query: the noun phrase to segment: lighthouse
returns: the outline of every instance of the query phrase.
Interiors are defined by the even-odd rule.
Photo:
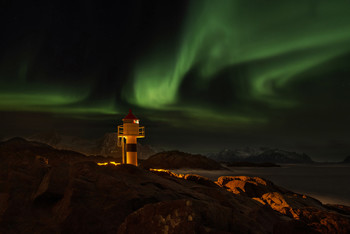
[[[125,116],[123,120],[123,125],[119,125],[118,128],[118,147],[122,147],[122,163],[125,164],[132,164],[136,166],[137,166],[137,138],[144,138],[145,136],[145,131],[144,127],[139,126],[139,119],[135,116],[133,114],[130,108],[128,115]]]

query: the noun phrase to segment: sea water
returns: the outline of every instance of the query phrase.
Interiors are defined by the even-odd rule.
[[[209,178],[215,180],[220,176],[236,176],[240,175],[249,176],[258,176],[269,180],[279,186],[290,190],[296,193],[308,195],[317,199],[326,204],[340,204],[350,206],[350,164],[314,164],[312,165],[281,165],[281,167],[258,168],[248,167],[235,167],[228,171],[217,171],[195,170],[174,170],[174,172],[183,174],[192,173],[198,174]]]

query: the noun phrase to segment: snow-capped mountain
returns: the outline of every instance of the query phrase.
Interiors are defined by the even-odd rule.
[[[303,153],[292,152],[284,150],[276,149],[272,149],[264,147],[255,148],[251,147],[245,147],[247,148],[232,150],[226,149],[214,154],[210,154],[207,156],[218,161],[229,162],[238,162],[242,161],[249,162],[257,162],[261,163],[261,162],[284,163],[314,163],[310,157]]]

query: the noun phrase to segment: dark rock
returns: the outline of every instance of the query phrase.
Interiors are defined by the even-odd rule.
[[[217,185],[212,181],[205,177],[199,175],[191,174],[186,174],[184,177],[185,180],[193,181],[199,184],[212,187],[217,187]]]
[[[350,218],[345,216],[350,209],[350,207],[333,205],[324,205],[316,199],[303,195],[297,194],[279,187],[268,181],[257,177],[235,176],[220,177],[217,182],[217,184],[236,194],[247,196],[267,206],[280,213],[296,220],[299,220],[308,225],[309,229],[317,232],[326,233],[347,233],[350,229]],[[338,211],[336,212],[330,212],[330,210]],[[304,231],[307,230],[303,228]]]
[[[71,151],[57,150],[49,146],[20,139],[14,139],[0,144],[0,233],[311,233],[315,232],[336,233],[346,233],[350,230],[349,217],[341,214],[338,210],[346,211],[350,208],[344,207],[325,206],[316,200],[281,188],[266,180],[256,177],[221,177],[215,183],[204,177],[193,175],[180,175],[167,171],[150,171],[131,165],[115,165],[98,166],[96,162],[101,158],[89,157]]]
[[[350,207],[348,206],[333,204],[328,204],[324,205],[324,206],[331,210],[333,210],[339,213],[350,216]]]
[[[224,169],[220,164],[213,160],[201,155],[195,155],[182,152],[178,151],[169,151],[165,152],[158,153],[150,157],[146,160],[144,160],[140,166],[147,169],[152,168],[170,169],[189,168],[198,169],[213,170],[217,170]]]

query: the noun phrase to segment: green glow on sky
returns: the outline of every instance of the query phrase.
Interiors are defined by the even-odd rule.
[[[64,87],[58,88],[57,86],[49,85],[27,85],[31,88],[25,88],[25,85],[16,87],[3,84],[0,96],[0,110],[11,111],[26,111],[59,113],[76,114],[117,114],[114,103],[110,101],[105,102],[94,105],[90,103],[87,106],[80,103],[88,97],[89,93],[87,89],[82,89],[78,88],[72,89],[72,87]]]
[[[206,126],[211,127],[222,128],[226,128],[243,126],[245,127],[249,125],[266,123],[268,119],[257,116],[246,116],[238,114],[223,113],[219,113],[210,109],[206,108],[191,107],[187,107],[185,109],[186,115],[191,119],[195,119],[192,123],[195,127]]]
[[[151,143],[170,145],[177,142],[194,148],[197,143],[201,151],[211,144],[228,148],[242,145],[267,144],[301,150],[314,148],[328,157],[340,149],[349,155],[350,78],[350,0],[298,0],[292,1],[234,0],[190,0],[186,1],[152,1],[136,6],[128,1],[118,4],[93,3],[84,1],[66,9],[56,2],[51,3],[5,4],[6,9],[1,16],[0,61],[0,138],[35,133],[48,129],[57,130],[63,134],[96,136],[115,129],[130,107],[146,128]]]
[[[293,108],[299,105],[298,100],[284,96],[284,90],[289,88],[289,83],[298,79],[303,79],[303,73],[350,51],[350,7],[348,1],[282,1],[278,2],[225,0],[219,1],[205,0],[207,1],[193,1],[188,10],[187,17],[184,21],[182,35],[176,54],[162,53],[147,54],[135,67],[134,79],[131,84],[132,92],[123,92],[128,101],[141,107],[162,110],[175,110],[180,108],[190,114],[191,108],[179,104],[180,92],[180,87],[185,78],[190,79],[186,74],[195,67],[199,77],[197,86],[206,87],[210,81],[216,78],[216,74],[226,68],[242,65],[247,67],[248,73],[239,77],[229,77],[233,79],[244,79],[249,85],[245,89],[241,98],[254,103],[261,103],[270,108]],[[249,113],[235,113],[226,118],[232,121],[242,123],[252,119]],[[214,115],[210,108],[202,110],[201,115],[209,119]]]
[[[118,114],[116,106],[115,100],[111,99],[95,100],[90,97],[97,79],[98,75],[87,74],[82,78],[70,72],[60,72],[56,74],[50,63],[37,56],[42,49],[41,44],[44,38],[40,36],[25,36],[15,44],[15,48],[12,49],[10,53],[6,54],[6,60],[2,60],[0,64],[0,111],[14,111],[19,112],[23,111],[30,112],[43,112],[57,114],[62,114],[81,118],[82,115],[94,115],[98,114],[105,115],[113,115]],[[71,55],[67,54],[64,59],[69,60]],[[60,64],[52,64],[56,67]]]
[[[34,93],[30,94],[26,93],[16,93],[10,92],[12,93],[1,93],[0,96],[1,100],[0,105],[2,108],[6,108],[6,107],[10,109],[13,108],[15,109],[20,107],[24,108],[29,107],[33,107],[38,106],[36,107],[44,106],[59,105],[70,104],[75,102],[79,100],[72,98],[68,98],[62,95],[63,94],[41,93]]]
[[[64,54],[57,61],[51,50],[46,53],[42,42],[49,43],[51,48],[51,39],[41,35],[25,36],[11,47],[0,62],[0,111],[22,111],[58,113],[74,116],[121,115],[129,108],[135,108],[152,120],[159,120],[178,126],[188,124],[176,119],[178,113],[194,126],[224,126],[251,126],[269,124],[273,111],[292,111],[309,102],[300,99],[309,97],[298,93],[297,87],[303,87],[303,82],[317,84],[318,67],[331,67],[336,59],[350,52],[350,4],[349,0],[327,1],[304,0],[300,1],[222,0],[218,1],[209,0],[191,1],[179,28],[178,36],[171,41],[160,42],[150,49],[147,40],[140,39],[141,48],[149,52],[144,54],[135,61],[131,49],[130,56],[123,65],[111,60],[112,66],[104,64],[84,67],[86,51],[94,51],[94,46],[75,51],[79,56],[74,60],[74,55]],[[69,50],[62,44],[57,44],[58,49]],[[69,32],[64,32],[66,37],[70,39]],[[163,35],[162,31],[152,33]],[[213,84],[219,84],[214,91]],[[76,62],[70,65],[69,59]],[[172,119],[169,113],[175,113]],[[145,32],[145,37],[152,37]]]

